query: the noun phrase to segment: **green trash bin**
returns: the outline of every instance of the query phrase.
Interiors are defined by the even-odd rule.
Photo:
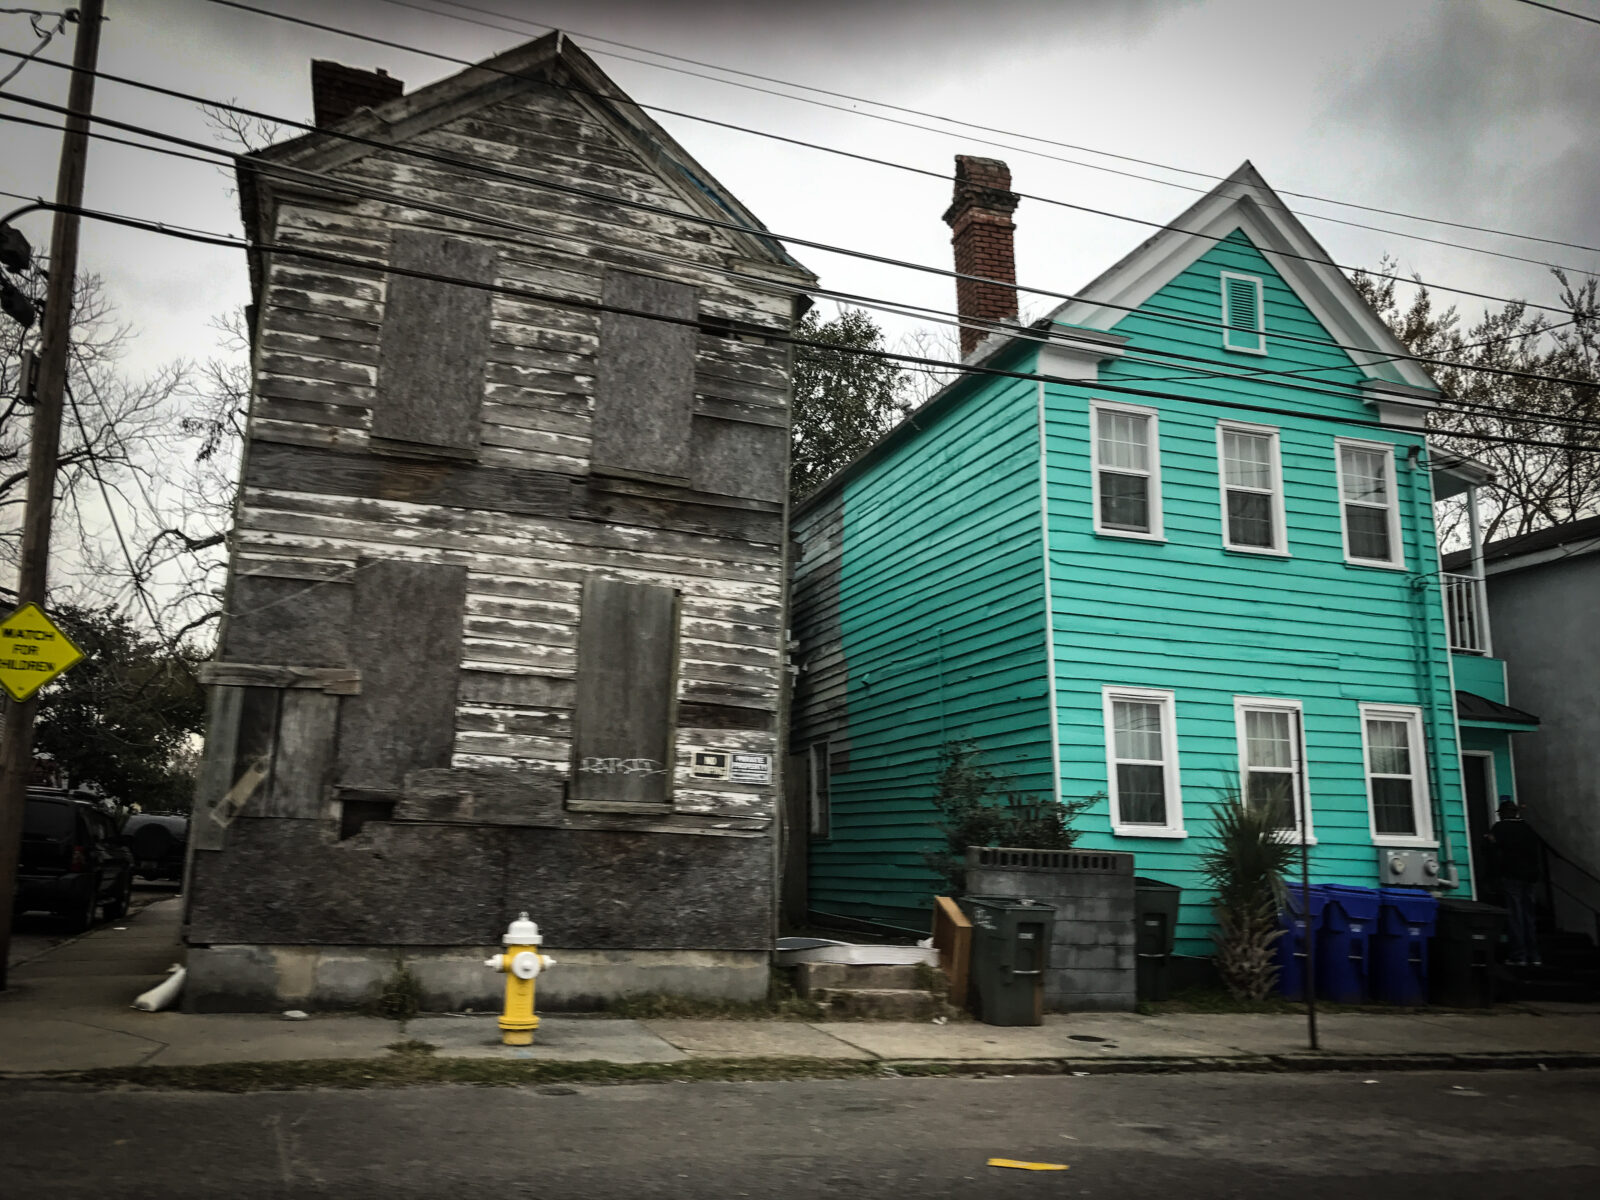
[[[1042,1025],[1045,975],[1055,915],[1055,907],[1029,900],[1006,897],[966,897],[962,904],[972,922],[971,978],[977,999],[977,1016],[986,1023],[999,1026]]]
[[[1495,950],[1506,927],[1507,913],[1504,908],[1470,900],[1442,898],[1438,902],[1436,926],[1429,954],[1429,1001],[1434,1004],[1457,1007],[1490,1007],[1494,999],[1494,970]]]
[[[1139,1001],[1168,999],[1171,988],[1170,973],[1181,894],[1180,886],[1142,877],[1135,877],[1136,903],[1136,994]]]

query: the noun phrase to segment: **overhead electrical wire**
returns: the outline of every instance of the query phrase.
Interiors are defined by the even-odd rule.
[[[976,131],[1006,136],[1215,181],[1226,178],[1213,173],[997,127],[775,77],[621,41],[593,33],[567,29],[452,0],[436,0],[447,7],[513,21],[525,27],[553,32],[559,29],[588,43],[620,47],[661,58],[831,97],[943,122]],[[592,51],[596,54],[816,106],[854,116],[889,122],[950,137],[960,137],[1016,152],[1202,194],[1212,189],[1041,152],[1009,144],[976,139],[947,130],[889,118],[879,114],[760,87],[609,51]],[[1600,253],[1600,247],[1411,213],[1287,189],[1276,189],[1278,193],[1327,204],[1464,230]],[[1487,254],[1500,252],[1396,230],[1385,229],[1318,213],[1310,213],[1262,200],[1262,206],[1309,218]],[[528,36],[525,31],[442,11],[410,0],[381,0],[388,4],[519,36]]]
[[[188,241],[243,250],[263,250],[279,256],[297,258],[452,285],[563,308],[625,316],[712,332],[699,317],[676,317],[593,300],[559,296],[532,289],[395,266],[290,244],[249,242],[242,238],[190,232],[171,226],[84,207],[40,202],[40,207]],[[760,335],[772,342],[888,362],[903,362],[962,375],[1011,379],[1106,393],[1168,400],[1203,407],[1262,413],[1352,427],[1394,430],[1382,421],[1289,409],[1231,399],[1217,399],[1131,387],[1120,383],[1068,378],[1037,372],[1011,370],[977,363],[961,363],[900,352],[824,343],[763,328]],[[1600,453],[1600,439],[1593,446],[1491,434],[1451,431],[1449,436],[1498,444],[1510,444],[1572,452]],[[906,417],[914,426],[917,413]]]
[[[208,0],[212,3],[461,66],[519,79],[518,73],[436,51],[417,47],[338,26],[259,8],[236,0]],[[757,136],[832,153],[881,166],[949,181],[951,177],[940,172],[775,134],[766,131],[657,106],[642,104],[628,97],[625,103],[640,110],[669,114]],[[1018,196],[1060,207],[1161,230],[1171,229],[1185,236],[1207,236],[1177,229],[1167,223],[1041,195],[1018,192]],[[1375,276],[1409,284],[1414,283],[1473,298],[1509,302],[1511,298],[1473,291],[1449,285],[1368,271]],[[1542,260],[1444,241],[1424,238],[1445,245],[1544,266],[1550,265]],[[551,82],[551,86],[583,94],[598,95],[576,84]],[[1276,251],[1280,256],[1324,263],[1329,260],[1292,252]],[[1381,233],[1405,237],[1419,236],[1368,226],[1360,226]],[[1589,273],[1589,268],[1562,265],[1562,270]],[[1561,312],[1559,307],[1529,302],[1533,306]],[[616,98],[600,95],[606,102],[615,102]],[[1331,264],[1344,270],[1355,270],[1341,264]],[[1600,248],[1583,246],[1587,250],[1600,252]]]
[[[391,202],[474,224],[512,230],[512,234],[487,234],[475,229],[474,235],[523,248],[538,246],[530,237],[545,237],[578,245],[588,245],[575,235],[564,235],[556,230],[539,230],[533,235],[517,222],[438,204],[340,176],[293,166],[261,164],[258,169],[267,174],[282,173],[297,179],[312,179],[328,186],[339,186],[349,194]],[[1175,379],[1217,379],[1221,381],[1252,381],[1265,373],[1275,377],[1271,380],[1301,378],[1301,374],[1269,368],[1258,370],[1223,370],[1210,358],[1150,348],[1126,353],[1123,357],[1149,365],[1165,366],[1171,361],[1194,364],[1188,373]],[[888,312],[932,325],[963,326],[958,314],[944,310],[813,286],[806,288],[790,285],[787,289],[793,294],[809,294],[880,312]],[[1498,406],[1451,398],[1451,409],[1465,416],[1491,416],[1508,421],[1583,430],[1600,426],[1577,418],[1560,418],[1546,414],[1523,413]],[[151,146],[90,129],[90,136],[137,149],[148,150],[208,166],[222,166],[221,160],[235,160],[243,156],[229,150],[173,138],[202,148],[211,158],[161,146]],[[733,269],[648,250],[637,250],[650,258],[756,285],[773,286],[770,280]],[[1016,338],[1041,344],[1060,344],[1062,337],[1043,331],[991,322],[983,324],[988,332],[1000,331]],[[1285,382],[1279,389],[1348,400],[1350,391]],[[235,237],[193,227],[171,226],[170,222],[156,222],[164,226],[213,237]],[[0,119],[55,129],[60,127],[9,114],[0,114]],[[1164,376],[1130,376],[1125,382],[1166,382]],[[413,226],[453,234],[454,228],[410,222]],[[927,374],[943,374],[924,368],[914,368]],[[1335,370],[1331,368],[1309,368],[1313,370]],[[167,136],[153,132],[149,136]]]
[[[1537,0],[1519,0],[1524,4],[1578,20],[1600,25],[1600,18],[1580,13]]]
[[[514,235],[473,232],[478,236],[524,248],[529,247],[530,231],[518,223],[432,202],[345,177],[283,164],[253,163],[265,175],[279,174],[339,187],[350,194],[395,203],[474,224],[508,229]],[[786,286],[793,295],[818,295],[877,311],[893,313],[932,324],[961,327],[959,315],[943,310],[816,287]],[[1127,359],[1160,366],[1172,360],[1201,365],[1177,379],[1206,377],[1223,381],[1251,380],[1264,373],[1283,379],[1298,378],[1295,372],[1276,370],[1220,370],[1213,360],[1172,351],[1148,348],[1124,354]],[[147,136],[164,138],[201,149],[208,157],[160,146],[152,146],[90,129],[90,137],[216,167],[246,157],[232,151],[146,129]],[[1551,414],[1523,412],[1452,398],[1453,410],[1465,416],[1493,416],[1510,421],[1584,430],[1600,428],[1600,424]],[[774,286],[771,281],[728,268],[640,249],[648,257],[762,286]],[[1059,344],[1063,338],[1031,329],[985,321],[982,328],[1041,344]],[[1348,400],[1351,392],[1286,382],[1281,389]],[[153,224],[211,238],[233,239],[234,235],[159,222]],[[56,130],[60,127],[10,114],[0,114],[0,119]],[[534,235],[585,245],[581,238],[543,229]],[[1125,382],[1164,382],[1167,378],[1131,376]],[[453,233],[455,229],[412,222],[418,227]],[[765,327],[751,332],[768,333]]]
[[[339,130],[319,130],[312,124],[103,72],[95,72],[97,77],[227,111],[312,132],[385,152],[432,162],[463,171],[701,225],[943,277],[986,283],[1061,301],[1080,301],[1081,296],[979,276],[768,230],[762,227],[684,212],[661,205],[621,197],[486,164],[455,155],[400,145]],[[1134,313],[1172,324],[1215,330],[1230,328],[1223,322],[1142,306],[1096,301],[1097,306]],[[91,121],[215,153],[218,147],[93,113]],[[1391,362],[1399,356],[1372,347],[1354,346],[1331,339],[1279,332],[1279,340],[1338,348],[1348,353],[1378,356]],[[1407,354],[1406,360],[1507,376],[1551,377]],[[67,112],[63,106],[10,93],[0,93],[0,98],[58,113]],[[1564,313],[1565,309],[1479,293],[1460,293]],[[1275,251],[1279,255],[1338,267],[1322,258]],[[252,170],[273,165],[251,160]],[[1376,272],[1367,272],[1377,278],[1403,279]],[[39,60],[72,71],[72,65]],[[1204,236],[1181,230],[1174,231],[1189,236]],[[1587,380],[1564,380],[1581,384]]]

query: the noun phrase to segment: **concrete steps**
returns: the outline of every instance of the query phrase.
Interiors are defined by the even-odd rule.
[[[928,1020],[948,1013],[942,992],[935,989],[944,981],[939,972],[924,966],[853,965],[810,963],[796,966],[796,985],[800,995],[824,1006],[833,1017],[899,1020]]]

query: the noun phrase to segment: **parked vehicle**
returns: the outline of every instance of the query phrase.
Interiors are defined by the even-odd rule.
[[[132,852],[135,873],[144,879],[181,881],[183,877],[188,833],[188,818],[179,814],[157,813],[141,813],[129,817],[122,830],[124,843]]]
[[[65,919],[74,931],[88,930],[102,909],[108,919],[120,918],[128,911],[133,885],[133,856],[123,842],[114,818],[94,804],[64,791],[29,789],[26,797],[15,910],[45,909]]]

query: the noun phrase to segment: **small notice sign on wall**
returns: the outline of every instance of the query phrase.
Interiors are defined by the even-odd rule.
[[[690,773],[692,777],[703,779],[720,779],[725,780],[729,778],[729,761],[730,755],[726,752],[703,750],[692,751]]]
[[[732,753],[727,776],[730,782],[765,785],[771,783],[771,756],[762,754],[746,753]]]
[[[693,779],[720,780],[751,785],[769,785],[772,781],[771,756],[763,754],[696,749],[691,751],[690,774]]]

